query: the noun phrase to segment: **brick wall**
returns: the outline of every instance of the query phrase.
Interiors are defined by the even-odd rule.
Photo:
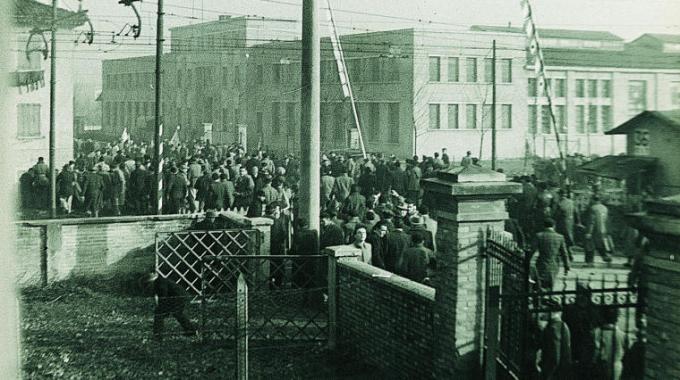
[[[151,216],[85,219],[77,219],[19,222],[14,225],[17,238],[16,256],[17,268],[17,280],[19,287],[40,284],[41,272],[41,251],[47,248],[47,275],[49,282],[63,280],[74,276],[89,277],[142,272],[149,270],[155,265],[155,237],[157,232],[167,232],[187,229],[195,218],[188,215],[169,215],[167,216]],[[264,235],[260,252],[269,252],[269,221],[261,218],[248,219],[232,213],[225,213],[233,225],[261,230]]]
[[[355,260],[339,260],[337,266],[337,321],[340,346],[353,352],[356,358],[380,368],[391,378],[409,378],[420,379],[432,377],[433,317],[434,289],[398,276]]]

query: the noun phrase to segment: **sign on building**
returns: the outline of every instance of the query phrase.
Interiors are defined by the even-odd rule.
[[[213,124],[211,123],[203,123],[203,141],[208,141],[213,142]]]
[[[649,146],[649,131],[646,129],[636,129],[633,133],[633,154],[636,155],[645,156],[649,155],[650,151]]]

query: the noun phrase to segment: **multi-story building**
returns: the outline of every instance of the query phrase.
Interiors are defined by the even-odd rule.
[[[13,48],[6,53],[10,55],[9,61],[14,63],[14,70],[9,73],[13,96],[8,100],[15,105],[8,108],[11,114],[8,118],[16,120],[16,132],[12,141],[4,142],[9,150],[6,157],[17,170],[17,176],[34,164],[39,156],[48,159],[49,148],[50,98],[49,82],[51,75],[49,61],[44,59],[42,49],[48,49],[39,33],[29,39],[31,30],[36,28],[43,29],[51,23],[52,7],[33,0],[14,0],[15,11],[11,31]],[[56,163],[57,167],[73,159],[73,88],[74,78],[73,43],[61,40],[57,42],[57,62],[58,78],[56,90]],[[57,25],[58,33],[64,33],[84,24],[87,20],[84,13],[76,13],[59,8],[57,14]],[[49,30],[45,35],[49,43]]]
[[[626,45],[621,38],[607,32],[555,30],[539,30],[546,69],[549,80],[557,125],[564,150],[571,153],[576,152],[603,155],[625,152],[625,139],[620,136],[608,136],[605,132],[645,110],[667,110],[680,107],[680,51],[666,45],[678,40],[679,36],[645,35]],[[554,132],[551,127],[548,101],[542,90],[538,88],[534,73],[533,62],[530,58],[526,65],[527,77],[528,137],[535,152],[539,155],[555,157],[557,153]],[[525,34],[520,28],[473,26],[471,30],[501,32],[520,35]]]
[[[496,109],[497,153],[499,158],[522,157],[529,153],[557,157],[557,146],[546,97],[537,87],[532,60],[526,53],[524,33],[519,28],[473,26],[470,31],[451,32],[405,29],[347,35],[340,38],[353,91],[364,143],[369,151],[380,151],[407,157],[416,154],[430,154],[445,148],[457,158],[468,150],[485,159],[491,157],[492,41],[496,40]],[[183,137],[210,136],[214,142],[227,143],[246,140],[249,148],[260,146],[277,151],[299,151],[301,45],[298,25],[291,21],[240,17],[221,17],[216,21],[171,29],[171,52],[164,57],[164,114],[166,130],[180,124]],[[642,110],[676,108],[680,97],[680,66],[673,36],[646,35],[628,44],[619,37],[607,32],[556,30],[540,30],[562,151],[599,155],[623,152],[626,144],[615,136],[604,136],[604,132]],[[123,128],[138,120],[140,114],[153,116],[153,69],[152,56],[104,62],[104,127],[119,136]],[[357,147],[358,134],[351,104],[342,92],[330,40],[324,38],[321,47],[321,133],[323,150]],[[120,78],[126,88],[116,91],[106,85],[108,78]],[[146,119],[147,136],[153,130]]]
[[[290,39],[299,34],[297,22],[289,20],[221,16],[215,21],[171,28],[171,51],[163,56],[162,87],[164,130],[170,135],[180,125],[180,138],[187,139],[208,136],[215,142],[228,144],[239,140],[239,125],[244,129],[241,112],[248,102],[242,97],[246,90],[246,74],[250,48],[255,44],[278,39]],[[151,139],[153,134],[154,108],[155,56],[145,56],[103,61],[102,126],[108,138],[119,138],[126,127],[133,138]]]

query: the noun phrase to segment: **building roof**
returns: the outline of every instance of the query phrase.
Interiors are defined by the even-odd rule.
[[[620,125],[606,132],[607,135],[626,134],[633,130],[642,123],[651,119],[662,122],[666,125],[671,126],[676,128],[680,128],[680,110],[671,110],[667,111],[645,111],[639,114]]]
[[[641,36],[637,38],[639,38],[647,36],[658,40],[664,43],[680,43],[680,35],[674,34],[664,34],[650,33],[646,33]]]
[[[557,29],[545,29],[539,28],[538,30],[540,37],[547,38],[577,39],[582,40],[616,41],[623,41],[622,38],[610,32],[603,31],[583,30]],[[474,25],[470,27],[471,31],[493,32],[514,33],[524,33],[523,29],[519,27],[499,26]]]
[[[543,54],[546,65],[551,66],[601,67],[616,68],[659,69],[673,69],[680,70],[680,54],[676,54],[662,53],[658,51],[646,48],[638,47],[626,47],[623,51],[600,50],[590,50],[568,49],[548,48],[542,49]]]
[[[655,165],[658,160],[654,157],[636,156],[621,155],[615,156],[611,155],[597,158],[582,165],[576,168],[578,171],[589,174],[602,177],[618,179],[625,179],[635,174],[648,170]]]
[[[44,4],[35,0],[14,0],[14,8],[13,23],[18,26],[33,28],[49,28],[52,18],[52,9],[51,5]],[[61,8],[57,8],[57,27],[63,29],[71,29],[85,24],[88,20],[88,18],[85,11],[74,12]]]

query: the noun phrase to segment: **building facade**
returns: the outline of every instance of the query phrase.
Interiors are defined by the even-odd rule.
[[[8,107],[10,120],[16,120],[14,139],[5,143],[9,149],[6,159],[12,160],[11,166],[17,168],[17,177],[36,163],[38,157],[44,157],[47,163],[49,152],[50,99],[49,83],[51,74],[50,70],[49,51],[42,52],[48,48],[38,33],[30,38],[30,31],[35,28],[44,28],[51,23],[52,7],[33,0],[16,0],[11,33],[13,48],[5,53],[10,55],[9,62],[14,62],[14,68],[10,75],[11,96],[9,100],[13,104]],[[57,41],[57,61],[58,79],[56,89],[56,139],[55,143],[56,155],[56,164],[58,168],[73,158],[73,85],[76,75],[74,69],[73,42]],[[84,14],[58,9],[57,18],[61,20],[57,25],[58,33],[64,33],[84,24],[87,20]],[[44,33],[49,44],[49,30]]]
[[[527,56],[524,33],[519,28],[474,26],[468,31],[451,32],[405,29],[344,35],[340,38],[356,105],[356,113],[367,150],[405,156],[429,154],[445,148],[457,159],[468,151],[484,160],[491,157],[492,101],[492,42],[496,40],[496,121],[498,158],[518,158],[533,154],[554,158],[559,155],[546,96],[537,88],[532,59]],[[243,17],[221,17],[216,21],[171,29],[171,52],[164,57],[164,118],[167,131],[181,125],[181,138],[205,137],[224,145],[239,141],[252,149],[260,147],[279,152],[299,152],[301,47],[298,24],[292,21]],[[604,31],[540,30],[562,152],[604,155],[625,151],[625,139],[603,133],[645,109],[671,109],[680,101],[680,63],[671,36],[647,35],[627,44],[619,37]],[[153,56],[104,62],[103,126],[118,137],[125,127],[151,131],[153,112]],[[350,101],[342,93],[331,43],[326,37],[321,42],[321,133],[323,150],[358,148],[358,131]],[[123,83],[124,88],[106,86],[107,80]]]

